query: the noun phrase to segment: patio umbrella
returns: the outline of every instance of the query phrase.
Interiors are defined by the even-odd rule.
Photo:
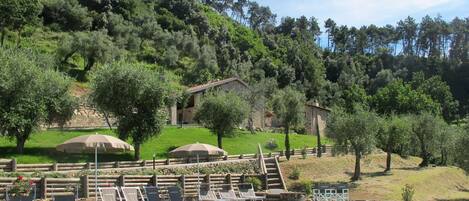
[[[169,155],[173,157],[183,158],[186,157],[196,157],[197,159],[197,179],[198,185],[200,184],[199,179],[200,181],[199,174],[200,176],[199,169],[199,156],[223,156],[227,154],[227,152],[222,149],[219,148],[208,144],[194,143],[196,144],[190,144],[179,147],[169,152]]]
[[[98,165],[98,161],[97,156],[98,152],[103,153],[113,153],[120,152],[133,151],[134,147],[125,142],[119,139],[112,136],[106,135],[101,135],[96,133],[95,135],[85,135],[73,138],[64,142],[56,147],[56,150],[67,153],[95,153],[95,186],[96,200],[98,199],[97,188],[97,176],[98,172],[97,169]]]

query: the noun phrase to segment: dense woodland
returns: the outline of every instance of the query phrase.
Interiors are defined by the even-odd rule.
[[[304,94],[305,100],[315,100],[325,106],[344,109],[344,113],[352,114],[363,110],[358,108],[368,108],[383,116],[429,114],[442,117],[446,123],[461,123],[469,112],[469,18],[456,18],[450,21],[443,20],[441,16],[426,16],[421,19],[405,18],[393,25],[352,27],[336,24],[333,19],[326,20],[323,28],[313,14],[298,18],[286,17],[279,19],[269,8],[247,0],[26,0],[0,0],[0,22],[3,59],[19,54],[36,61],[38,66],[60,72],[86,86],[95,71],[108,64],[118,62],[141,66],[170,83],[179,90],[184,86],[189,86],[229,77],[238,76],[258,89],[262,88],[267,101],[273,99],[272,92],[278,89],[294,90]],[[158,98],[158,102],[170,102]],[[392,151],[400,150],[390,147]]]

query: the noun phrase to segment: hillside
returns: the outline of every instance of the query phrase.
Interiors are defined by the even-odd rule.
[[[374,154],[368,156],[362,160],[362,180],[350,184],[349,180],[353,172],[354,160],[354,156],[324,157],[320,159],[314,158],[309,158],[305,160],[297,159],[289,161],[282,161],[280,164],[288,186],[292,187],[297,181],[288,178],[294,168],[299,168],[302,181],[324,182],[328,183],[343,182],[347,182],[352,187],[351,192],[351,199],[358,200],[400,200],[403,186],[407,184],[413,185],[415,189],[415,200],[419,201],[436,200],[469,200],[469,176],[462,170],[455,167],[432,167],[420,169],[418,165],[421,159],[414,157],[402,158],[397,155],[393,155],[393,168],[391,174],[383,174],[386,159],[385,154]]]

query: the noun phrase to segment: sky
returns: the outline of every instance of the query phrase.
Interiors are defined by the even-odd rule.
[[[418,21],[427,14],[434,17],[439,14],[446,20],[450,20],[457,16],[461,18],[469,17],[469,0],[254,0],[261,5],[270,7],[273,13],[277,13],[277,21],[279,22],[281,18],[285,16],[297,17],[304,15],[308,18],[312,16],[318,18],[319,22],[324,22],[327,18],[331,18],[339,25],[358,26],[373,24],[378,25],[395,24],[400,20],[409,16],[414,17]]]

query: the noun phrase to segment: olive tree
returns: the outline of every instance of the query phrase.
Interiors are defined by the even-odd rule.
[[[371,153],[376,143],[376,136],[379,129],[378,124],[378,116],[374,113],[360,107],[354,109],[355,113],[348,113],[341,108],[335,107],[329,117],[327,127],[326,127],[328,136],[334,141],[334,149],[339,153],[348,153],[349,151],[353,151],[355,155],[355,168],[354,173],[351,179],[354,181],[360,179],[361,174],[360,161],[363,155]]]
[[[194,119],[199,122],[205,127],[209,129],[212,133],[217,135],[217,139],[218,147],[222,149],[222,138],[226,136],[231,135],[236,128],[246,120],[248,112],[248,107],[246,102],[237,94],[233,92],[218,91],[214,91],[205,95],[202,102],[198,108],[195,113]]]
[[[42,11],[42,5],[39,0],[0,0],[0,27],[2,30],[1,43],[2,47],[5,33],[5,29],[8,28],[17,31],[17,40],[16,45],[19,46],[21,37],[22,30],[23,30],[25,25],[33,23],[38,21],[40,12]]]
[[[47,68],[40,67],[41,65],[30,57],[31,52],[22,52],[15,50],[4,51],[0,49],[0,133],[11,138],[16,140],[17,153],[23,153],[24,149],[25,143],[35,129],[42,125],[56,123],[60,126],[72,117],[76,102],[69,92],[71,81],[63,75]]]
[[[290,146],[289,133],[290,129],[303,124],[305,115],[304,111],[305,107],[305,98],[303,94],[295,90],[290,87],[287,87],[282,90],[277,91],[273,97],[273,101],[272,105],[275,115],[279,118],[282,123],[284,127],[285,137],[285,150],[286,148],[285,154],[287,159],[290,160]]]
[[[428,166],[438,147],[436,141],[437,138],[443,130],[444,125],[445,123],[443,119],[434,115],[430,113],[421,113],[423,114],[413,116],[413,136],[417,141],[422,161],[419,165],[420,167],[424,167]]]
[[[378,145],[387,153],[386,166],[385,172],[391,171],[391,162],[392,152],[396,150],[396,149],[405,145],[409,142],[412,132],[412,125],[409,116],[402,116],[392,115],[380,122],[381,128],[377,136],[378,141]]]
[[[166,119],[165,110],[165,104],[169,97],[168,82],[158,73],[148,69],[139,64],[131,63],[116,62],[105,66],[94,72],[91,84],[92,88],[92,92],[90,96],[93,103],[102,111],[108,112],[111,115],[116,118],[118,137],[124,140],[131,138],[135,149],[134,159],[139,161],[141,144],[150,138],[159,134],[161,131]]]

